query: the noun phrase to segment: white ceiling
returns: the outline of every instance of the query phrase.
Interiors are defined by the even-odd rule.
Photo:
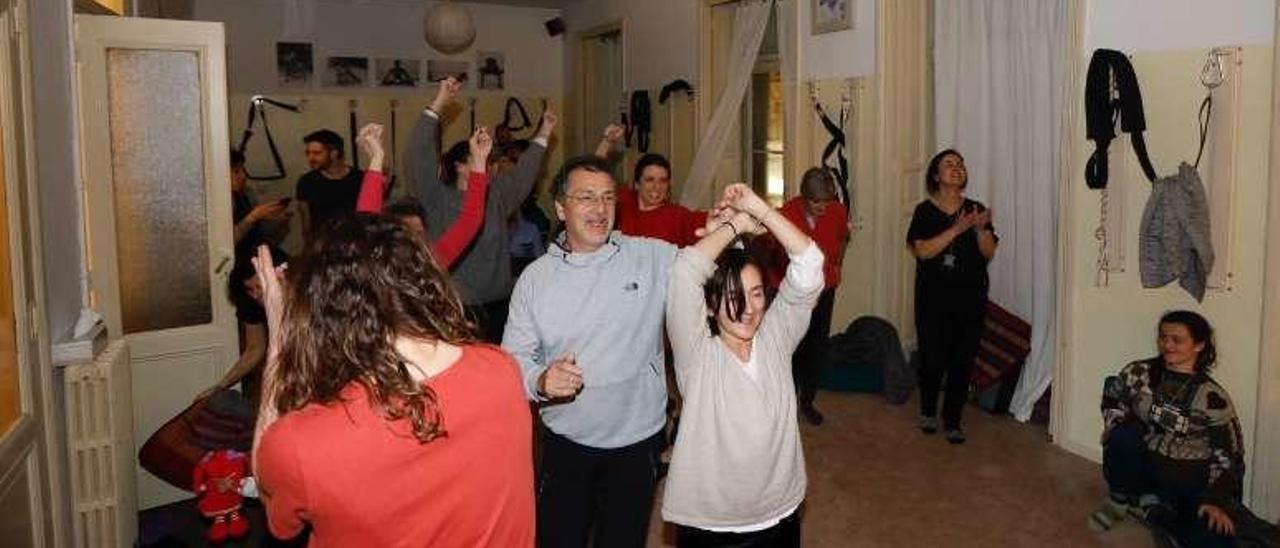
[[[552,8],[559,9],[576,2],[586,0],[462,0],[466,2],[473,3],[504,5],[531,7]]]

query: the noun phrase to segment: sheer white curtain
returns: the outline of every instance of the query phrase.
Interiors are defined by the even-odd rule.
[[[741,114],[741,106],[758,55],[769,18],[772,0],[743,0],[736,6],[732,43],[728,58],[725,86],[708,125],[701,135],[696,153],[681,193],[680,202],[689,207],[704,207],[713,185],[715,171],[733,128]]]
[[[1057,231],[1057,190],[1060,166],[1065,57],[1060,53],[1066,41],[1066,0],[935,0],[935,100],[936,132],[939,149],[955,148],[966,158],[970,179],[968,194],[992,207],[994,224],[1001,240],[997,256],[990,266],[992,300],[1029,321],[1032,326],[1031,351],[1009,411],[1019,420],[1027,421],[1037,400],[1049,386],[1053,372]]]

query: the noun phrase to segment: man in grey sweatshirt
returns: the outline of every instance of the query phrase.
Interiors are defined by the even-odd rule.
[[[508,220],[520,207],[533,188],[552,131],[557,121],[555,114],[549,110],[544,112],[540,131],[514,168],[494,177],[490,183],[483,228],[469,249],[461,257],[452,269],[452,279],[457,286],[470,315],[478,321],[483,339],[496,344],[501,341],[512,285]],[[461,141],[440,157],[439,152],[439,113],[458,93],[460,84],[451,77],[440,83],[438,92],[431,106],[422,113],[409,139],[406,166],[410,181],[410,192],[421,202],[426,213],[428,235],[434,241],[453,223],[459,214],[468,174],[467,161],[467,141]]]
[[[515,285],[502,346],[520,362],[529,398],[543,403],[540,409],[545,431],[537,497],[539,547],[586,546],[591,538],[596,547],[641,547],[645,545],[665,416],[666,392],[662,330],[665,298],[676,247],[657,240],[627,236],[612,230],[618,190],[605,162],[589,155],[567,161],[554,179],[555,207],[565,231],[547,253],[528,266]]]

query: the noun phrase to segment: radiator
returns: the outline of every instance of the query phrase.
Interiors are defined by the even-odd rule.
[[[133,449],[130,361],[127,343],[122,339],[113,340],[93,361],[66,366],[64,379],[68,461],[70,468],[74,545],[80,547],[126,548],[133,546],[137,531],[137,511]]]

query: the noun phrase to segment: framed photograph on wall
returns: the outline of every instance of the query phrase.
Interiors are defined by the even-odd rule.
[[[330,56],[327,61],[324,81],[324,85],[328,87],[364,87],[368,85],[369,79],[369,63],[367,57],[342,56]]]
[[[505,88],[505,57],[501,52],[487,51],[479,51],[477,55],[477,77],[479,89],[494,90],[501,90]]]
[[[850,29],[854,28],[854,13],[856,0],[810,0],[812,8],[811,15],[812,34],[814,35]]]
[[[276,61],[278,84],[282,87],[309,87],[313,85],[314,79],[314,67],[313,44],[306,42],[276,42]]]
[[[470,63],[466,61],[439,59],[429,59],[427,62],[427,82],[434,83],[441,81],[450,76],[458,78],[465,88],[468,79],[470,68]]]
[[[387,87],[416,87],[421,79],[421,61],[417,59],[391,58],[377,58],[375,62],[375,80],[378,86]]]

